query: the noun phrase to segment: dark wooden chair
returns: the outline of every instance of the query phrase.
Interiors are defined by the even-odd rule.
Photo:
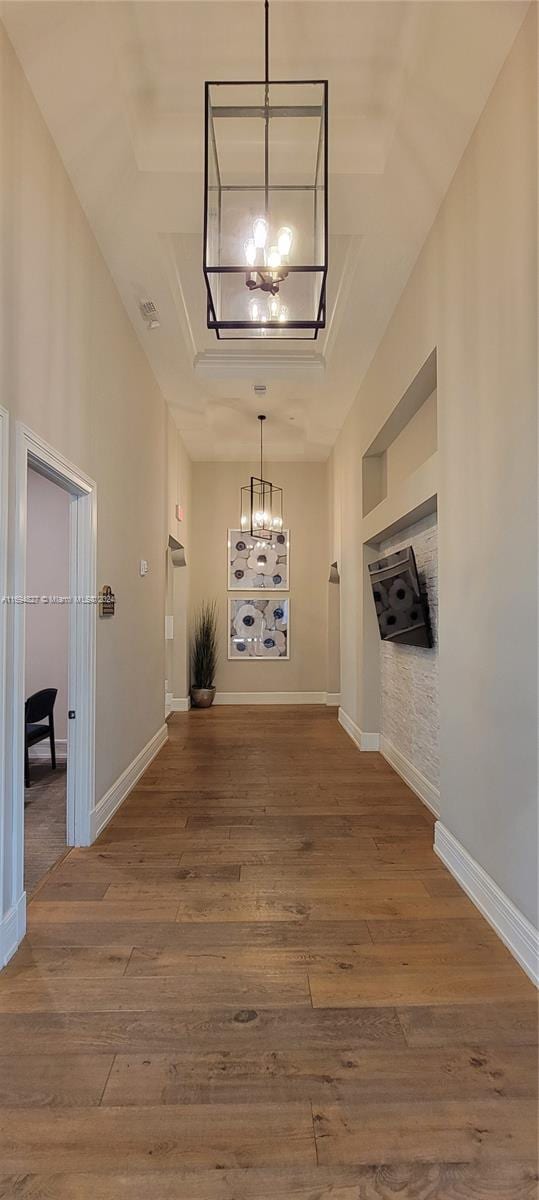
[[[51,764],[52,769],[56,769],[56,761],[53,711],[58,689],[51,688],[41,690],[29,697],[25,703],[25,786],[30,787],[29,752],[29,747],[34,744],[47,738],[50,740]]]

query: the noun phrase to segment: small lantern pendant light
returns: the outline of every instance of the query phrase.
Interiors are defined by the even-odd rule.
[[[241,489],[241,530],[262,541],[271,541],[282,530],[283,524],[282,502],[283,494],[282,488],[276,486],[263,478],[263,426],[266,416],[261,414],[257,417],[260,422],[260,477],[251,476],[250,483]]]
[[[316,338],[319,330],[325,328],[326,284],[328,261],[328,151],[327,80],[269,80],[269,0],[264,0],[265,35],[264,80],[206,82],[204,234],[203,268],[207,292],[207,326],[220,338]]]

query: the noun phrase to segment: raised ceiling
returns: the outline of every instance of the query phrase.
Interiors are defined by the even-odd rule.
[[[257,443],[255,382],[267,384],[267,452],[275,460],[322,460],[328,455],[427,234],[529,3],[516,0],[448,0],[271,0],[271,75],[275,78],[329,78],[330,100],[330,254],[328,327],[315,343],[218,342],[206,326],[205,294],[201,269],[203,180],[203,80],[254,78],[263,76],[263,0],[147,0],[143,2],[11,1],[1,6],[2,18],[158,381],[193,459],[251,459]],[[140,317],[139,302],[151,297],[159,311],[160,327],[150,332]]]

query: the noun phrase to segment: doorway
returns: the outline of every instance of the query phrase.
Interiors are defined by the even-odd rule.
[[[50,802],[60,826],[64,846],[89,845],[91,838],[91,815],[94,805],[96,564],[96,487],[91,479],[21,423],[16,427],[14,593],[25,600],[13,606],[13,695],[11,764],[12,794],[12,842],[11,875],[12,904],[25,911],[25,799],[31,798],[34,781],[47,773],[55,791],[60,790],[59,760],[63,760],[65,792],[61,805],[49,792]],[[46,754],[43,773],[38,762],[30,762],[30,787],[25,789],[26,701],[32,678],[56,689],[51,673],[62,675],[48,658],[43,668],[50,675],[36,675],[35,634],[44,624],[29,614],[33,566],[29,565],[29,554],[36,551],[35,538],[28,522],[32,520],[33,498],[46,496],[46,488],[58,515],[62,510],[67,543],[64,565],[56,576],[60,585],[62,569],[67,590],[42,594],[60,597],[64,611],[65,653],[64,683],[65,745],[59,745],[56,771],[52,770],[49,741],[41,742]],[[28,890],[34,890],[39,865],[34,861]],[[49,532],[43,558],[53,554],[53,537]],[[42,578],[53,578],[52,564],[44,563]],[[55,697],[54,716],[62,721],[62,704]],[[33,647],[34,662],[27,661],[27,651]]]
[[[67,845],[67,725],[69,624],[68,620],[69,574],[69,511],[71,503],[76,502],[69,492],[30,466],[27,475],[27,513],[25,663],[25,715],[24,888],[28,899],[47,873],[65,852]]]

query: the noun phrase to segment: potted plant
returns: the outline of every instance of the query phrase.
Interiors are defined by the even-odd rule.
[[[196,707],[208,707],[212,704],[215,694],[214,680],[217,662],[217,617],[215,601],[203,603],[195,615],[191,641],[191,702]]]

